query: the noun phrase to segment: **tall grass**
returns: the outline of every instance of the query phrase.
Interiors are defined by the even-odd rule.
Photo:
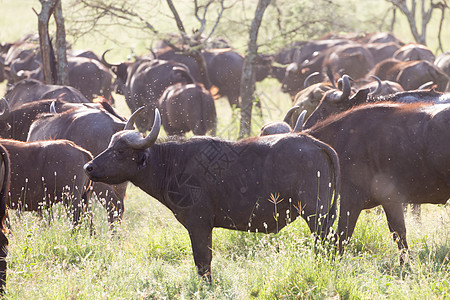
[[[416,299],[444,299],[450,297],[449,278],[449,239],[450,207],[425,205],[422,218],[422,225],[415,223],[411,217],[407,217],[410,258],[405,266],[399,266],[397,249],[390,236],[384,215],[372,211],[362,214],[352,240],[343,256],[338,258],[328,249],[315,249],[305,221],[298,219],[276,234],[258,234],[220,229],[215,229],[213,235],[213,285],[208,285],[196,275],[188,234],[165,207],[135,187],[129,187],[124,220],[114,237],[110,233],[103,208],[96,202],[92,203],[96,233],[92,236],[86,226],[74,231],[63,209],[56,205],[51,222],[32,213],[24,213],[19,217],[13,212],[11,216],[12,230],[8,263],[7,299],[161,299],[165,298],[206,299],[274,299],[310,298],[317,299],[332,298],[338,295],[343,299],[370,299],[381,298]]]

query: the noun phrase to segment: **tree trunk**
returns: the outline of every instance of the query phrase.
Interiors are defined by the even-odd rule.
[[[43,0],[40,0],[42,6],[41,11],[38,15],[38,26],[40,45],[40,49],[42,60],[43,71],[44,77],[44,83],[49,84],[54,84],[52,69],[51,67],[52,63],[51,52],[52,54],[50,40],[48,32],[49,32],[48,27],[50,17],[53,12],[56,2],[56,0],[51,0],[47,1]]]
[[[417,7],[416,0],[411,0],[411,7],[409,8],[405,0],[386,0],[391,3],[396,7],[399,8],[401,12],[405,15],[408,21],[411,32],[416,42],[421,44],[426,45],[426,31],[432,15],[433,10],[438,6],[430,0],[429,8],[425,9],[425,0],[421,0],[420,9],[418,13],[417,11],[418,17],[421,21],[421,31],[419,34],[419,27],[416,21],[416,13]]]
[[[62,12],[61,0],[40,0],[41,6],[42,6],[41,11],[38,15],[38,24],[40,47],[44,77],[44,83],[51,84],[68,85],[68,65],[66,55],[66,45],[64,19]],[[49,19],[53,13],[56,23],[56,50],[57,48],[56,58],[50,41],[49,32]]]
[[[66,40],[64,20],[62,11],[62,7],[61,0],[57,0],[54,12],[54,16],[56,24],[56,41],[55,45],[56,49],[56,70],[57,68],[56,84],[61,85],[69,85],[68,70],[68,65],[66,53]]]
[[[270,0],[259,0],[254,17],[249,32],[249,39],[247,53],[244,62],[241,80],[240,94],[241,96],[241,116],[239,138],[249,137],[251,133],[251,121],[252,109],[254,97],[255,85],[254,66],[257,54],[258,47],[257,44],[257,38],[259,29],[265,10],[270,3]]]

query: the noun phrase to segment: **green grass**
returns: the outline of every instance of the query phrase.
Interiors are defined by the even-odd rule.
[[[54,209],[54,220],[49,224],[47,219],[42,219],[31,213],[23,213],[20,218],[13,212],[11,219],[13,233],[9,236],[10,246],[7,299],[176,299],[180,298],[195,299],[293,299],[322,299],[339,294],[342,299],[373,299],[377,298],[420,299],[444,299],[450,297],[449,278],[450,242],[448,228],[450,224],[450,207],[424,205],[421,226],[407,216],[408,238],[411,246],[409,262],[403,267],[399,267],[396,247],[389,234],[384,216],[373,211],[362,214],[350,245],[342,257],[334,257],[329,249],[314,250],[305,221],[300,219],[294,222],[277,234],[266,235],[215,229],[213,236],[213,262],[212,269],[214,282],[211,286],[203,282],[197,277],[187,232],[167,209],[135,187],[129,186],[124,220],[115,236],[111,236],[103,209],[97,203],[93,203],[96,233],[92,236],[86,227],[73,232],[63,210],[59,206]]]
[[[450,272],[449,268],[450,250],[450,205],[424,205],[422,212],[422,223],[418,224],[408,215],[406,219],[410,258],[405,266],[399,266],[397,248],[389,233],[385,216],[375,210],[361,213],[351,242],[342,257],[335,257],[329,249],[314,249],[307,225],[302,219],[295,221],[277,234],[266,235],[215,229],[213,235],[213,285],[207,284],[197,277],[188,233],[176,220],[170,211],[158,202],[131,184],[126,195],[124,220],[113,237],[109,231],[104,209],[96,202],[92,203],[94,213],[95,235],[84,227],[74,232],[61,206],[54,207],[54,218],[40,217],[33,213],[11,213],[11,226],[6,299],[339,299],[364,299],[450,299]],[[35,17],[30,8],[30,3],[39,11],[40,5],[37,0],[0,1],[0,41],[12,41],[33,30]],[[267,80],[257,85],[257,92],[263,104],[263,116],[259,117],[254,109],[252,133],[256,135],[261,125],[269,120],[280,120],[291,104],[289,97],[281,93],[279,83],[274,80]],[[216,102],[219,117],[218,134],[223,138],[236,139],[238,132],[238,111],[232,111],[224,98]],[[76,48],[91,48],[98,52],[115,45],[101,37],[76,41]],[[117,37],[142,50],[146,43],[118,30]],[[131,114],[122,97],[116,96],[118,110],[127,117]],[[130,50],[119,44],[119,50],[111,55],[118,60]],[[403,26],[397,31],[406,33],[401,37],[407,40],[408,29]],[[0,96],[6,91],[4,82],[0,87]],[[374,1],[368,1],[371,8],[378,7]],[[359,9],[358,13],[364,13],[365,9]]]

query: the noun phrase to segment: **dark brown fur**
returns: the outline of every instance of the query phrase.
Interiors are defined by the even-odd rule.
[[[73,222],[75,226],[79,223],[81,214],[87,206],[87,199],[89,194],[90,181],[82,171],[82,166],[93,157],[88,151],[87,151],[67,140],[35,142],[29,143],[12,140],[1,139],[0,142],[7,150],[9,154],[11,166],[11,182],[10,189],[9,208],[27,211],[39,211],[51,207],[54,203],[62,201],[68,206],[73,214]],[[64,190],[74,197],[64,195]],[[66,189],[66,186],[70,187],[70,191]]]
[[[171,210],[179,222],[188,230],[192,244],[194,260],[200,275],[210,277],[212,254],[212,231],[214,227],[219,227],[243,231],[276,232],[287,224],[290,218],[294,219],[300,213],[294,206],[300,207],[302,217],[306,220],[311,231],[326,236],[333,221],[336,202],[331,203],[333,191],[339,194],[339,160],[333,149],[327,145],[305,134],[283,134],[251,138],[236,142],[230,142],[215,138],[195,137],[183,142],[171,142],[160,144],[147,144],[143,150],[130,147],[129,138],[143,138],[132,131],[126,130],[113,135],[109,148],[84,167],[92,180],[109,183],[119,183],[129,180],[144,191],[157,199]],[[274,201],[277,201],[278,218],[274,219]]]
[[[449,144],[450,104],[432,105],[421,103],[409,104],[382,103],[363,105],[333,116],[317,124],[305,131],[336,149],[341,162],[342,178],[341,202],[338,229],[341,248],[343,242],[351,237],[361,210],[382,205],[386,214],[389,228],[398,242],[398,249],[407,249],[406,232],[402,207],[402,203],[446,203],[450,196],[450,148]]]
[[[106,104],[92,103],[94,104],[74,105],[71,109],[55,114],[50,114],[42,115],[34,121],[30,128],[28,136],[28,141],[32,141],[56,139],[65,139],[70,140],[89,151],[94,155],[97,155],[107,148],[111,137],[115,133],[123,129],[125,124],[122,117],[118,117],[109,113],[110,109],[104,110]],[[124,212],[124,201],[127,184],[116,185],[112,186],[100,183],[95,185],[93,190],[101,201],[102,205],[106,208],[108,215],[108,220],[112,226],[117,221],[121,220]]]

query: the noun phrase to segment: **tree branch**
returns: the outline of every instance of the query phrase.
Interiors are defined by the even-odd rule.
[[[173,4],[172,0],[167,0],[167,3],[172,13],[175,18],[176,24],[178,29],[181,33],[183,39],[185,39],[186,35],[186,32],[184,26],[176,9],[174,5]]]

